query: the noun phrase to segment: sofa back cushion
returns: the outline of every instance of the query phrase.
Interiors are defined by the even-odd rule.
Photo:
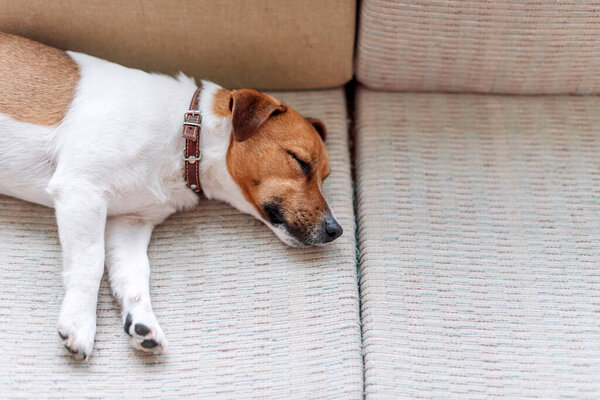
[[[319,0],[255,0],[233,1],[189,0],[120,0],[112,1],[92,0],[88,1],[70,0],[51,1],[41,0],[0,0],[0,31],[18,34],[61,48],[83,52],[129,66],[157,72],[174,73],[181,71],[198,79],[210,79],[230,88],[247,87],[262,89],[299,89],[332,87],[344,84],[352,78],[352,64],[355,28],[355,2],[344,0],[323,1]]]
[[[361,4],[357,51],[357,78],[370,88],[386,90],[506,93],[515,94],[600,93],[600,8],[596,1],[582,0],[557,1],[553,0],[528,1],[518,0],[490,1],[473,0],[443,1],[415,0],[363,0]]]

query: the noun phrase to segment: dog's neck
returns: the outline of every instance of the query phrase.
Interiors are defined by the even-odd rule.
[[[230,144],[232,128],[230,115],[225,112],[219,112],[227,109],[228,97],[222,96],[224,89],[213,82],[203,81],[200,97],[199,107],[202,117],[202,123],[200,137],[200,152],[201,156],[200,167],[200,182],[205,196],[210,199],[215,199],[227,202],[244,212],[259,218],[257,211],[244,197],[239,187],[232,178],[227,168],[227,152]]]

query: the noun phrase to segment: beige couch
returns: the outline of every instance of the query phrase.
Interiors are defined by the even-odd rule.
[[[356,71],[360,84],[356,96],[356,157],[357,215],[360,261],[363,341],[367,398],[513,399],[600,398],[600,170],[600,98],[576,95],[600,93],[600,10],[597,3],[588,1],[396,1],[366,0],[360,9]]]
[[[324,188],[344,229],[344,236],[326,248],[298,251],[285,247],[261,224],[223,204],[204,201],[191,220],[176,214],[155,231],[149,252],[152,266],[152,293],[156,314],[169,340],[169,354],[156,357],[130,351],[105,279],[101,285],[95,353],[88,364],[73,362],[58,344],[55,327],[61,293],[60,252],[52,210],[0,196],[0,398],[258,398],[305,399],[496,398],[600,398],[600,156],[599,114],[600,8],[592,1],[410,1],[364,0],[357,6],[353,1],[178,1],[58,2],[0,0],[0,30],[18,33],[60,47],[83,51],[135,67],[171,73],[181,70],[200,79],[213,79],[227,86],[282,90],[274,94],[306,114],[324,119],[330,133],[327,140],[333,171]]]

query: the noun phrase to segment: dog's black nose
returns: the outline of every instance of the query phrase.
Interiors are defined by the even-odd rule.
[[[324,228],[326,235],[324,242],[327,243],[332,241],[341,236],[343,232],[343,229],[335,219],[331,217],[324,219],[323,225],[324,223]]]

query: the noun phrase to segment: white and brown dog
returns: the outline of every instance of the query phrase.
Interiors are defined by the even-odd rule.
[[[193,80],[181,74],[176,78],[132,69],[76,52],[64,52],[21,37],[0,33],[0,193],[55,208],[64,262],[64,296],[58,320],[58,333],[66,349],[80,359],[87,359],[92,352],[96,326],[96,306],[100,281],[106,264],[113,293],[121,305],[124,327],[133,347],[147,351],[165,349],[166,340],[153,312],[149,295],[149,264],[146,252],[153,227],[178,210],[191,208],[198,203],[198,194],[191,189],[184,173],[184,150],[187,142],[182,136],[182,120],[197,89]],[[224,201],[264,222],[289,246],[310,246],[329,242],[342,235],[342,229],[333,216],[321,191],[322,183],[329,173],[329,163],[324,143],[325,129],[321,121],[305,118],[273,97],[248,89],[230,91],[210,82],[202,82],[198,107],[201,116],[199,148],[199,177],[205,197]]]

